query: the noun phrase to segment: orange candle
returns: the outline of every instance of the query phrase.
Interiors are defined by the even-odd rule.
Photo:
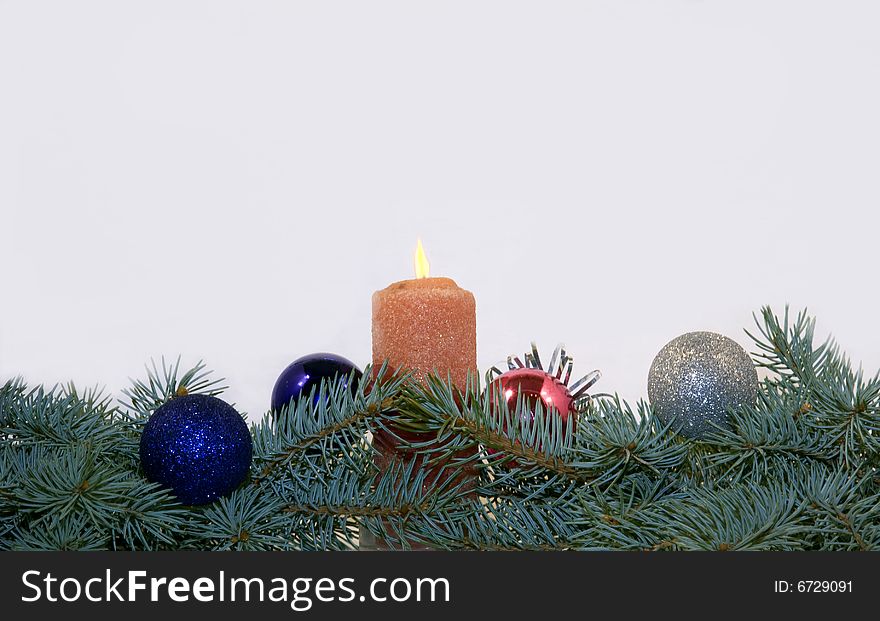
[[[475,300],[472,293],[461,288],[450,278],[430,278],[427,260],[420,241],[416,253],[416,279],[397,282],[374,294],[372,300],[373,365],[376,370],[387,360],[391,371],[400,367],[413,373],[414,378],[421,380],[435,372],[445,379],[449,376],[455,385],[464,388],[469,372],[476,375],[476,321]]]
[[[374,374],[387,359],[390,373],[400,369],[411,372],[420,382],[434,372],[445,380],[448,376],[458,388],[464,389],[468,375],[477,373],[475,300],[472,293],[460,288],[450,278],[430,278],[427,260],[420,241],[416,253],[416,279],[397,282],[373,295],[372,322]],[[422,442],[431,439],[424,434],[399,430],[393,435],[383,431],[376,431],[372,442],[379,452],[375,463],[384,471],[392,460],[408,460],[414,458],[407,450],[407,444]],[[427,477],[426,486],[437,482],[441,466],[436,466],[434,474]],[[473,464],[459,470],[458,476],[466,477],[474,473]],[[424,460],[421,455],[416,457],[416,463],[419,467]],[[461,452],[460,457],[466,457],[476,451]]]

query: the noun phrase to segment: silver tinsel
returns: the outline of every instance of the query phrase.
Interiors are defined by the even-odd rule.
[[[754,403],[757,395],[757,373],[748,353],[734,341],[722,335],[710,332],[691,332],[676,338],[663,347],[653,361],[648,378],[648,393],[653,410],[664,423],[672,423],[672,429],[690,438],[698,439],[719,426],[728,427],[728,409]]]

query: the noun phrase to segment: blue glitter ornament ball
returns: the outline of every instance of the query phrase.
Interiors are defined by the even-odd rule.
[[[253,447],[250,432],[244,420],[234,408],[216,397],[195,394],[174,398],[156,410],[145,425],[140,442],[140,456],[143,469],[148,479],[171,488],[181,503],[188,505],[206,504],[230,493],[245,479],[251,464]]]
[[[337,378],[353,378],[350,388],[355,391],[362,376],[362,372],[350,360],[332,353],[316,353],[301,357],[290,364],[281,374],[277,380],[273,389],[271,401],[272,410],[276,413],[289,406],[291,402],[297,400],[302,396],[308,396],[313,388],[315,389],[315,401],[319,397],[318,392],[322,380],[332,381]]]

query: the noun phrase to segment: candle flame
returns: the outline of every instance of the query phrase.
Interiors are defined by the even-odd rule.
[[[416,278],[429,278],[430,266],[420,239],[418,239],[417,246],[414,257],[414,262]]]

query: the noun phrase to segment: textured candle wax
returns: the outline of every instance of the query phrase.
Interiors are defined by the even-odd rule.
[[[449,377],[460,389],[465,387],[469,373],[477,374],[475,297],[448,278],[418,278],[395,283],[372,295],[373,370],[375,375],[387,359],[390,373],[400,369],[410,372],[419,382],[435,372],[445,379]],[[393,462],[411,463],[416,471],[424,466],[425,456],[409,452],[408,445],[430,441],[433,435],[397,429],[394,433],[378,429],[373,436],[373,445],[377,452],[374,459],[380,472],[386,472]],[[477,478],[476,464],[472,461],[478,450],[474,447],[453,453],[444,463],[429,466],[422,487],[424,492],[444,483],[461,484],[464,491],[469,492],[475,487]],[[380,549],[388,547],[367,531],[361,530],[362,549]],[[455,468],[447,469],[448,459],[467,461]],[[410,543],[414,549],[428,549],[423,545]]]
[[[453,280],[446,278],[423,278],[398,282],[373,294],[372,307],[373,362],[376,372],[386,359],[392,372],[399,367],[411,372],[419,381],[435,371],[445,379],[448,374],[456,385],[464,389],[468,372],[477,373],[475,300],[472,293],[458,287]]]

